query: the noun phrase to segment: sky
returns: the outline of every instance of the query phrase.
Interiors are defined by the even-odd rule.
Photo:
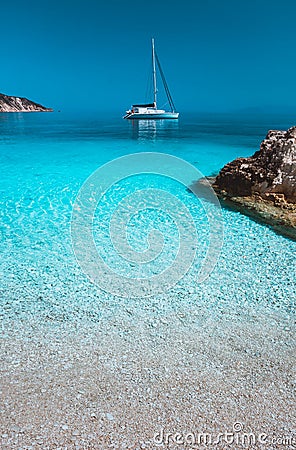
[[[0,92],[10,95],[23,96],[58,110],[105,111],[125,111],[133,103],[147,101],[146,91],[151,59],[151,37],[155,38],[157,52],[178,111],[216,112],[249,111],[296,111],[296,29],[295,24],[296,4],[294,0],[142,0],[83,0],[9,0],[0,3],[1,31],[0,47],[1,51]]]

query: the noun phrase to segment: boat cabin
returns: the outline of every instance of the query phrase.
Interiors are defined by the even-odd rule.
[[[156,109],[156,103],[154,102],[152,103],[142,104],[138,104],[132,105],[132,112],[135,113],[146,113],[150,111],[152,111]]]

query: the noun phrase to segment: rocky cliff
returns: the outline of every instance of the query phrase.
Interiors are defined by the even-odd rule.
[[[231,196],[248,196],[257,194],[266,199],[291,203],[296,203],[296,127],[292,127],[287,131],[269,131],[262,143],[259,150],[252,156],[248,158],[239,158],[227,164],[220,172],[216,179],[215,185],[219,189],[224,191]]]
[[[31,101],[26,98],[17,97],[13,96],[8,96],[0,93],[0,113],[3,112],[50,112],[54,111],[51,108],[47,108],[37,103]]]

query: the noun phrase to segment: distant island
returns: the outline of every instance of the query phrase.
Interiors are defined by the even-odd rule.
[[[246,158],[239,158],[225,165],[216,177],[208,179],[223,205],[237,210],[271,226],[277,231],[291,238],[296,239],[296,126],[286,131],[270,130],[261,144],[260,148],[253,156]],[[193,191],[200,192],[207,198],[207,185],[202,178],[193,187]]]
[[[0,93],[0,113],[17,112],[51,112],[54,110],[51,108],[47,108],[26,98],[6,95]]]

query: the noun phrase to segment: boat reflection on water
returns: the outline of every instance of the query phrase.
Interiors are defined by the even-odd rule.
[[[154,140],[157,138],[165,139],[169,137],[176,136],[179,128],[179,122],[175,120],[131,120],[132,128],[132,138],[136,140]]]

